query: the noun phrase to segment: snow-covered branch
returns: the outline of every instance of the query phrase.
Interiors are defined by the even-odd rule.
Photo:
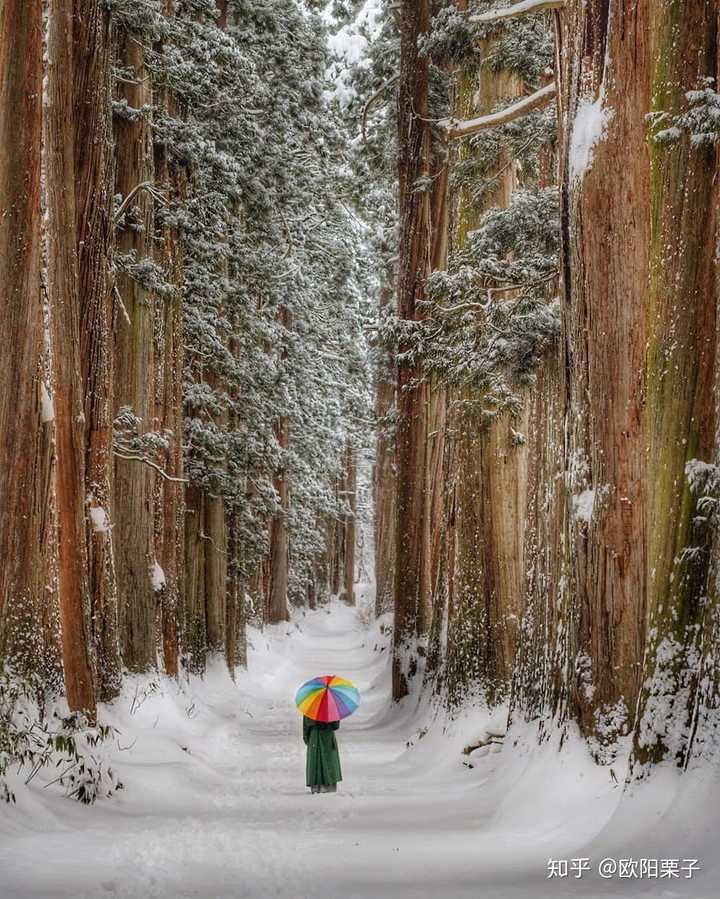
[[[473,24],[490,24],[510,18],[518,17],[525,14],[563,8],[566,4],[566,0],[525,0],[508,7],[496,8],[480,14],[469,16],[468,21]]]
[[[536,109],[549,104],[556,94],[556,83],[550,83],[529,96],[523,98],[500,111],[473,119],[461,121],[451,118],[440,121],[438,125],[445,130],[449,139],[458,139],[485,130],[506,124]]]
[[[148,465],[156,471],[161,477],[167,481],[175,483],[188,483],[188,479],[175,477],[168,475],[161,467],[151,460],[144,456],[138,455],[132,455],[121,453],[114,449],[113,455],[118,458],[130,461],[138,461]]]
[[[498,293],[507,294],[512,291],[521,291],[520,299],[526,297],[533,288],[545,284],[559,276],[559,272],[554,271],[543,277],[529,282],[514,284],[510,284],[500,287],[492,287],[484,288],[488,298],[486,303],[472,301],[446,306],[438,306],[436,311],[438,315],[445,316],[459,312],[472,311],[480,311],[487,312],[493,295]]]

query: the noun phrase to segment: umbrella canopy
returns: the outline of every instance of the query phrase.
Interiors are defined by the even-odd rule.
[[[333,675],[313,678],[302,685],[298,690],[295,697],[297,707],[302,714],[311,719],[320,722],[329,722],[338,721],[352,714],[359,705],[360,697],[357,689],[349,680]]]

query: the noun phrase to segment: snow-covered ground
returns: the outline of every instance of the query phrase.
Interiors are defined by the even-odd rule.
[[[461,763],[461,748],[498,724],[477,711],[450,725],[408,702],[400,710],[390,704],[388,649],[378,623],[367,624],[362,595],[359,611],[339,604],[298,616],[288,625],[251,633],[250,667],[234,686],[220,664],[183,689],[168,680],[134,682],[102,716],[121,732],[111,755],[126,789],[88,809],[38,786],[18,790],[18,806],[0,809],[0,899],[200,899],[426,899],[542,899],[559,896],[603,897],[610,896],[715,899],[720,893],[718,776],[663,772],[628,796],[613,781],[610,769],[593,766],[578,740],[560,754],[550,744],[539,749],[521,732],[503,746],[476,752],[472,770]],[[362,707],[339,731],[344,780],[337,795],[309,795],[304,786],[304,749],[293,697],[297,684],[319,673],[339,673],[354,680],[363,695]],[[547,859],[586,858],[593,870],[603,858],[698,859],[702,869],[691,878],[600,878],[596,872],[548,880]],[[622,764],[612,769],[622,782]]]

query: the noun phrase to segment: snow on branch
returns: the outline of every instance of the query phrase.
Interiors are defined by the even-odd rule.
[[[500,111],[473,119],[461,121],[451,118],[442,120],[438,123],[446,132],[449,139],[458,139],[485,130],[506,124],[536,109],[549,104],[556,94],[556,83],[550,83],[529,96],[523,98]]]
[[[188,479],[175,477],[171,476],[157,464],[143,455],[136,455],[124,454],[114,449],[113,455],[118,458],[130,461],[137,461],[146,464],[155,470],[161,477],[167,481],[175,483],[189,483]]]
[[[472,24],[491,24],[506,19],[520,16],[524,14],[563,8],[566,4],[566,0],[524,0],[511,6],[493,9],[481,14],[468,16],[468,21]]]

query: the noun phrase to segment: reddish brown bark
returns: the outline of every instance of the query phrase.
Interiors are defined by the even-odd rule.
[[[66,690],[70,707],[95,714],[95,691],[91,661],[90,615],[91,607],[86,538],[85,422],[83,385],[80,360],[80,313],[76,227],[74,102],[75,98],[73,36],[74,0],[54,0],[50,9],[47,144],[47,174],[49,218],[48,273],[55,372],[54,402],[56,427],[57,466],[56,492],[58,537],[58,582]]]
[[[162,462],[169,479],[158,479],[155,509],[156,514],[155,549],[158,562],[164,574],[164,582],[160,591],[160,628],[164,669],[171,676],[177,676],[179,663],[179,645],[182,616],[181,590],[184,567],[184,486],[179,481],[183,476],[183,455],[182,446],[183,418],[182,397],[184,356],[182,335],[183,281],[184,261],[181,240],[176,228],[161,224],[157,232],[158,259],[166,274],[167,281],[174,286],[174,293],[157,306],[155,323],[157,352],[156,403],[155,417],[163,431],[170,434],[170,445]],[[170,159],[166,147],[156,141],[154,163],[156,183],[172,203],[182,203],[187,194],[187,175],[183,168]],[[179,111],[174,96],[166,86],[158,91],[157,101],[170,117],[178,117]],[[165,0],[165,16],[171,20],[175,13],[175,0]]]
[[[97,507],[112,515],[112,409],[113,377],[112,354],[112,300],[109,274],[112,248],[111,202],[112,198],[112,128],[110,107],[111,50],[110,15],[102,0],[75,0],[73,27],[74,154],[78,295],[80,310],[80,361],[84,394],[86,502],[90,508]],[[120,685],[117,593],[111,531],[90,526],[86,521],[86,542],[99,698],[106,700],[116,695]]]
[[[395,499],[396,495],[394,435],[391,414],[394,410],[396,399],[394,356],[392,348],[383,347],[380,352],[381,356],[376,372],[375,397],[375,411],[377,423],[373,480],[376,614],[380,615],[392,609],[395,562]],[[392,288],[386,287],[380,292],[380,313],[392,301]]]
[[[418,655],[426,654],[425,644],[431,627],[434,590],[440,569],[445,415],[445,394],[424,380],[421,360],[411,362],[402,360],[397,367],[397,388],[395,549],[393,695],[397,700],[406,694],[418,665]],[[432,271],[446,266],[448,243],[447,157],[440,141],[433,138],[429,120],[429,62],[417,43],[430,27],[431,3],[402,3],[400,15],[401,57],[399,86],[398,149],[399,210],[398,317],[410,322],[420,320],[426,280]],[[402,340],[398,348],[401,355],[409,349],[408,344]],[[421,187],[418,182],[427,179],[427,184]]]
[[[51,566],[54,560],[54,525],[51,492],[52,442],[52,416],[42,412],[41,393],[45,372],[40,268],[41,262],[40,158],[42,117],[42,12],[40,4],[29,4],[11,1],[0,6],[0,237],[0,326],[13,358],[0,368],[0,661],[22,675],[38,674],[49,687],[57,687],[57,598],[52,585]]]
[[[152,587],[150,572],[154,556],[154,476],[150,467],[141,461],[124,459],[116,455],[115,465],[113,538],[117,575],[123,663],[132,671],[148,670],[156,665],[156,598]],[[117,234],[117,252],[123,254],[134,253],[137,262],[153,255],[152,241],[154,206],[152,196],[142,185],[153,181],[153,158],[150,132],[145,108],[152,104],[151,84],[145,64],[143,45],[130,34],[118,34],[118,60],[133,76],[117,84],[119,98],[127,102],[130,113],[115,115],[116,192],[125,198],[133,194]],[[152,401],[154,396],[153,309],[155,299],[133,276],[120,272],[116,284],[119,308],[115,309],[114,330],[114,415],[126,408],[137,417],[138,423],[127,436],[128,441],[140,439],[146,431],[153,430]],[[126,451],[124,455],[144,455]]]
[[[714,143],[697,144],[687,133],[667,142],[650,133],[650,272],[647,308],[648,337],[645,418],[648,446],[648,539],[647,556],[648,630],[634,748],[638,774],[643,766],[671,755],[680,767],[686,764],[701,672],[698,660],[712,636],[712,616],[707,616],[708,595],[716,591],[709,579],[711,568],[712,521],[698,503],[703,491],[692,491],[685,465],[716,461],[717,295],[718,150]],[[687,109],[686,91],[702,86],[719,71],[717,4],[704,0],[659,0],[649,8],[649,74],[652,111],[662,115],[655,127],[661,129]]]
[[[30,547],[37,547],[39,521],[37,517],[38,475],[34,465],[27,462],[37,459],[40,440],[40,385],[37,380],[40,313],[40,168],[42,69],[42,21],[40,5],[14,1],[4,3],[0,11],[0,139],[3,149],[0,159],[0,318],[2,333],[14,352],[13,364],[2,366],[0,398],[0,656],[19,666],[30,662],[29,653],[23,653],[16,637],[29,622],[26,617],[38,594],[37,559]],[[33,513],[18,518],[16,510],[28,507]]]
[[[646,442],[643,425],[647,290],[649,271],[649,172],[645,115],[649,109],[647,3],[609,4],[603,0],[570,3],[560,18],[559,44],[561,64],[562,279],[563,361],[567,448],[569,577],[570,627],[571,713],[589,735],[603,730],[602,740],[612,741],[614,728],[630,726],[637,696],[645,626],[646,559]],[[595,105],[596,140],[589,160],[578,151],[583,135],[575,131],[579,109]]]
[[[417,668],[415,640],[429,627],[431,602],[426,558],[427,524],[426,482],[427,454],[426,386],[422,383],[421,363],[403,362],[398,367],[396,449],[397,494],[393,677],[393,697],[398,700],[408,693],[409,681]],[[429,190],[416,190],[418,179],[430,176],[430,130],[428,120],[428,59],[419,53],[418,40],[429,28],[430,10],[428,0],[403,0],[400,9],[400,32],[401,54],[399,87],[398,150],[399,206],[398,318],[414,322],[418,317],[418,301],[422,299],[424,280],[429,272],[432,240]],[[409,349],[402,341],[399,348],[401,354]]]

